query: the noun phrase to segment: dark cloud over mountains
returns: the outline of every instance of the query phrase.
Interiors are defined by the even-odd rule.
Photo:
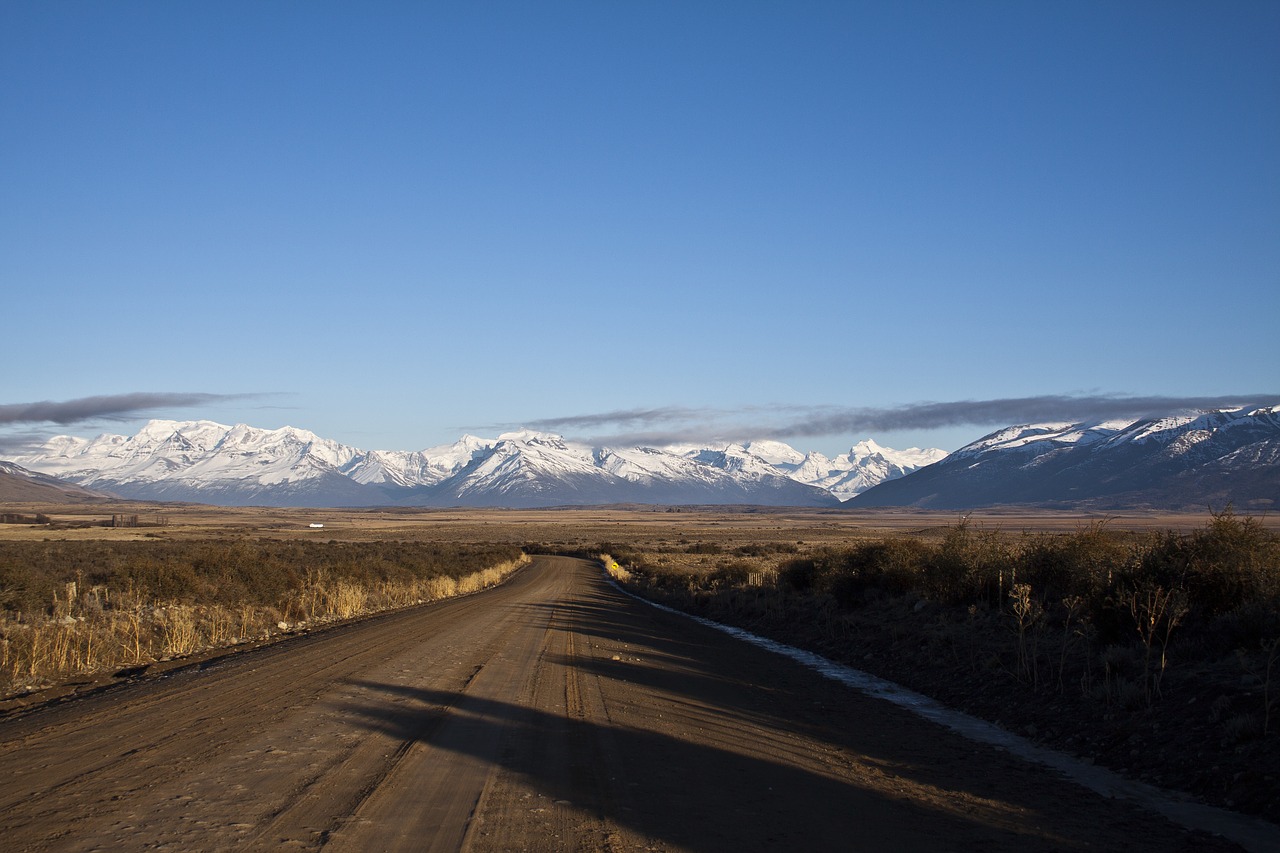
[[[50,401],[13,404],[0,404],[0,425],[43,423],[69,424],[98,419],[128,419],[149,411],[173,408],[184,408],[260,396],[253,394],[225,394],[170,392],[135,392],[126,394],[93,396],[58,402]]]
[[[629,443],[669,443],[689,440],[773,437],[790,438],[970,426],[995,426],[1043,422],[1081,422],[1160,415],[1187,410],[1209,410],[1280,404],[1280,394],[1259,393],[1227,396],[1197,397],[1110,395],[1058,395],[945,402],[923,402],[888,408],[817,406],[754,407],[740,410],[680,407],[641,408],[536,420],[525,424],[533,429],[574,432],[615,428],[612,435],[591,437]]]

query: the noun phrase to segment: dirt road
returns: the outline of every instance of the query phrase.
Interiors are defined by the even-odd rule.
[[[1103,800],[1034,767],[830,682],[790,662],[683,619],[631,600],[607,586],[594,565],[565,558],[540,558],[499,589],[318,633],[0,722],[0,846],[7,850],[462,850],[872,850],[1234,850],[1188,833],[1131,806]]]

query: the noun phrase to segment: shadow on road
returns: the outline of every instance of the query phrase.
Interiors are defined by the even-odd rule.
[[[577,645],[552,642],[538,665],[560,681],[561,707],[534,707],[467,694],[370,681],[354,682],[388,698],[342,708],[363,726],[491,761],[546,798],[569,804],[587,820],[600,820],[687,850],[1094,850],[1115,842],[1133,850],[1203,850],[1194,838],[1126,806],[1109,804],[1070,788],[1047,772],[951,736],[940,728],[711,630],[632,601],[599,580],[552,604],[527,605],[529,622],[578,638]],[[470,738],[446,738],[440,729],[450,717],[470,721]],[[591,715],[570,701],[575,690],[600,697],[601,715]]]
[[[1086,848],[1044,833],[1018,807],[996,803],[972,804],[970,813],[942,810],[913,800],[905,790],[899,794],[794,764],[691,741],[652,730],[620,729],[511,704],[445,692],[366,682],[361,685],[412,701],[347,708],[378,729],[412,741],[424,736],[424,722],[449,705],[452,713],[484,716],[491,721],[485,736],[498,740],[498,763],[551,801],[567,802],[587,817],[608,821],[645,836],[696,851],[807,849],[938,849],[931,845],[942,838],[969,837],[982,849],[1037,849],[1037,842],[1061,849]],[[485,759],[493,753],[492,743],[432,740],[432,746],[467,750]],[[883,759],[869,765],[893,766],[894,774],[906,769]]]

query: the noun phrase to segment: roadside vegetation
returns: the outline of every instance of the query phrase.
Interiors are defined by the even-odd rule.
[[[1068,534],[1009,534],[960,523],[931,537],[900,535],[814,548],[777,542],[730,547],[714,542],[688,542],[643,551],[603,542],[598,551],[617,580],[661,602],[820,652],[996,721],[1026,735],[1104,762],[1158,784],[1190,791],[1222,804],[1280,819],[1280,538],[1253,519],[1226,510],[1192,533],[1131,533],[1095,523]]]
[[[74,676],[117,670],[268,637],[273,634],[472,592],[500,582],[526,559],[515,545],[476,545],[388,542],[329,543],[241,539],[225,540],[112,542],[104,541],[0,542],[0,696],[19,693]]]

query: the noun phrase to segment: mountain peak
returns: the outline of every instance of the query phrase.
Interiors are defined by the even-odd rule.
[[[873,439],[868,438],[858,442],[852,447],[850,453],[856,457],[870,456],[881,453],[886,449],[877,444]]]
[[[457,442],[416,452],[359,450],[293,426],[265,429],[241,423],[229,427],[215,422],[155,419],[130,437],[104,435],[92,441],[61,436],[18,461],[34,469],[133,498],[229,504],[246,503],[282,505],[381,505],[392,504],[533,506],[629,502],[727,504],[829,505],[885,479],[915,469],[912,463],[887,462],[879,455],[896,453],[868,441],[859,446],[875,449],[876,466],[852,459],[829,460],[820,454],[803,454],[779,440],[757,440],[736,444],[671,448],[592,448],[569,441],[556,434],[532,430],[509,431],[492,440],[464,434]]]

